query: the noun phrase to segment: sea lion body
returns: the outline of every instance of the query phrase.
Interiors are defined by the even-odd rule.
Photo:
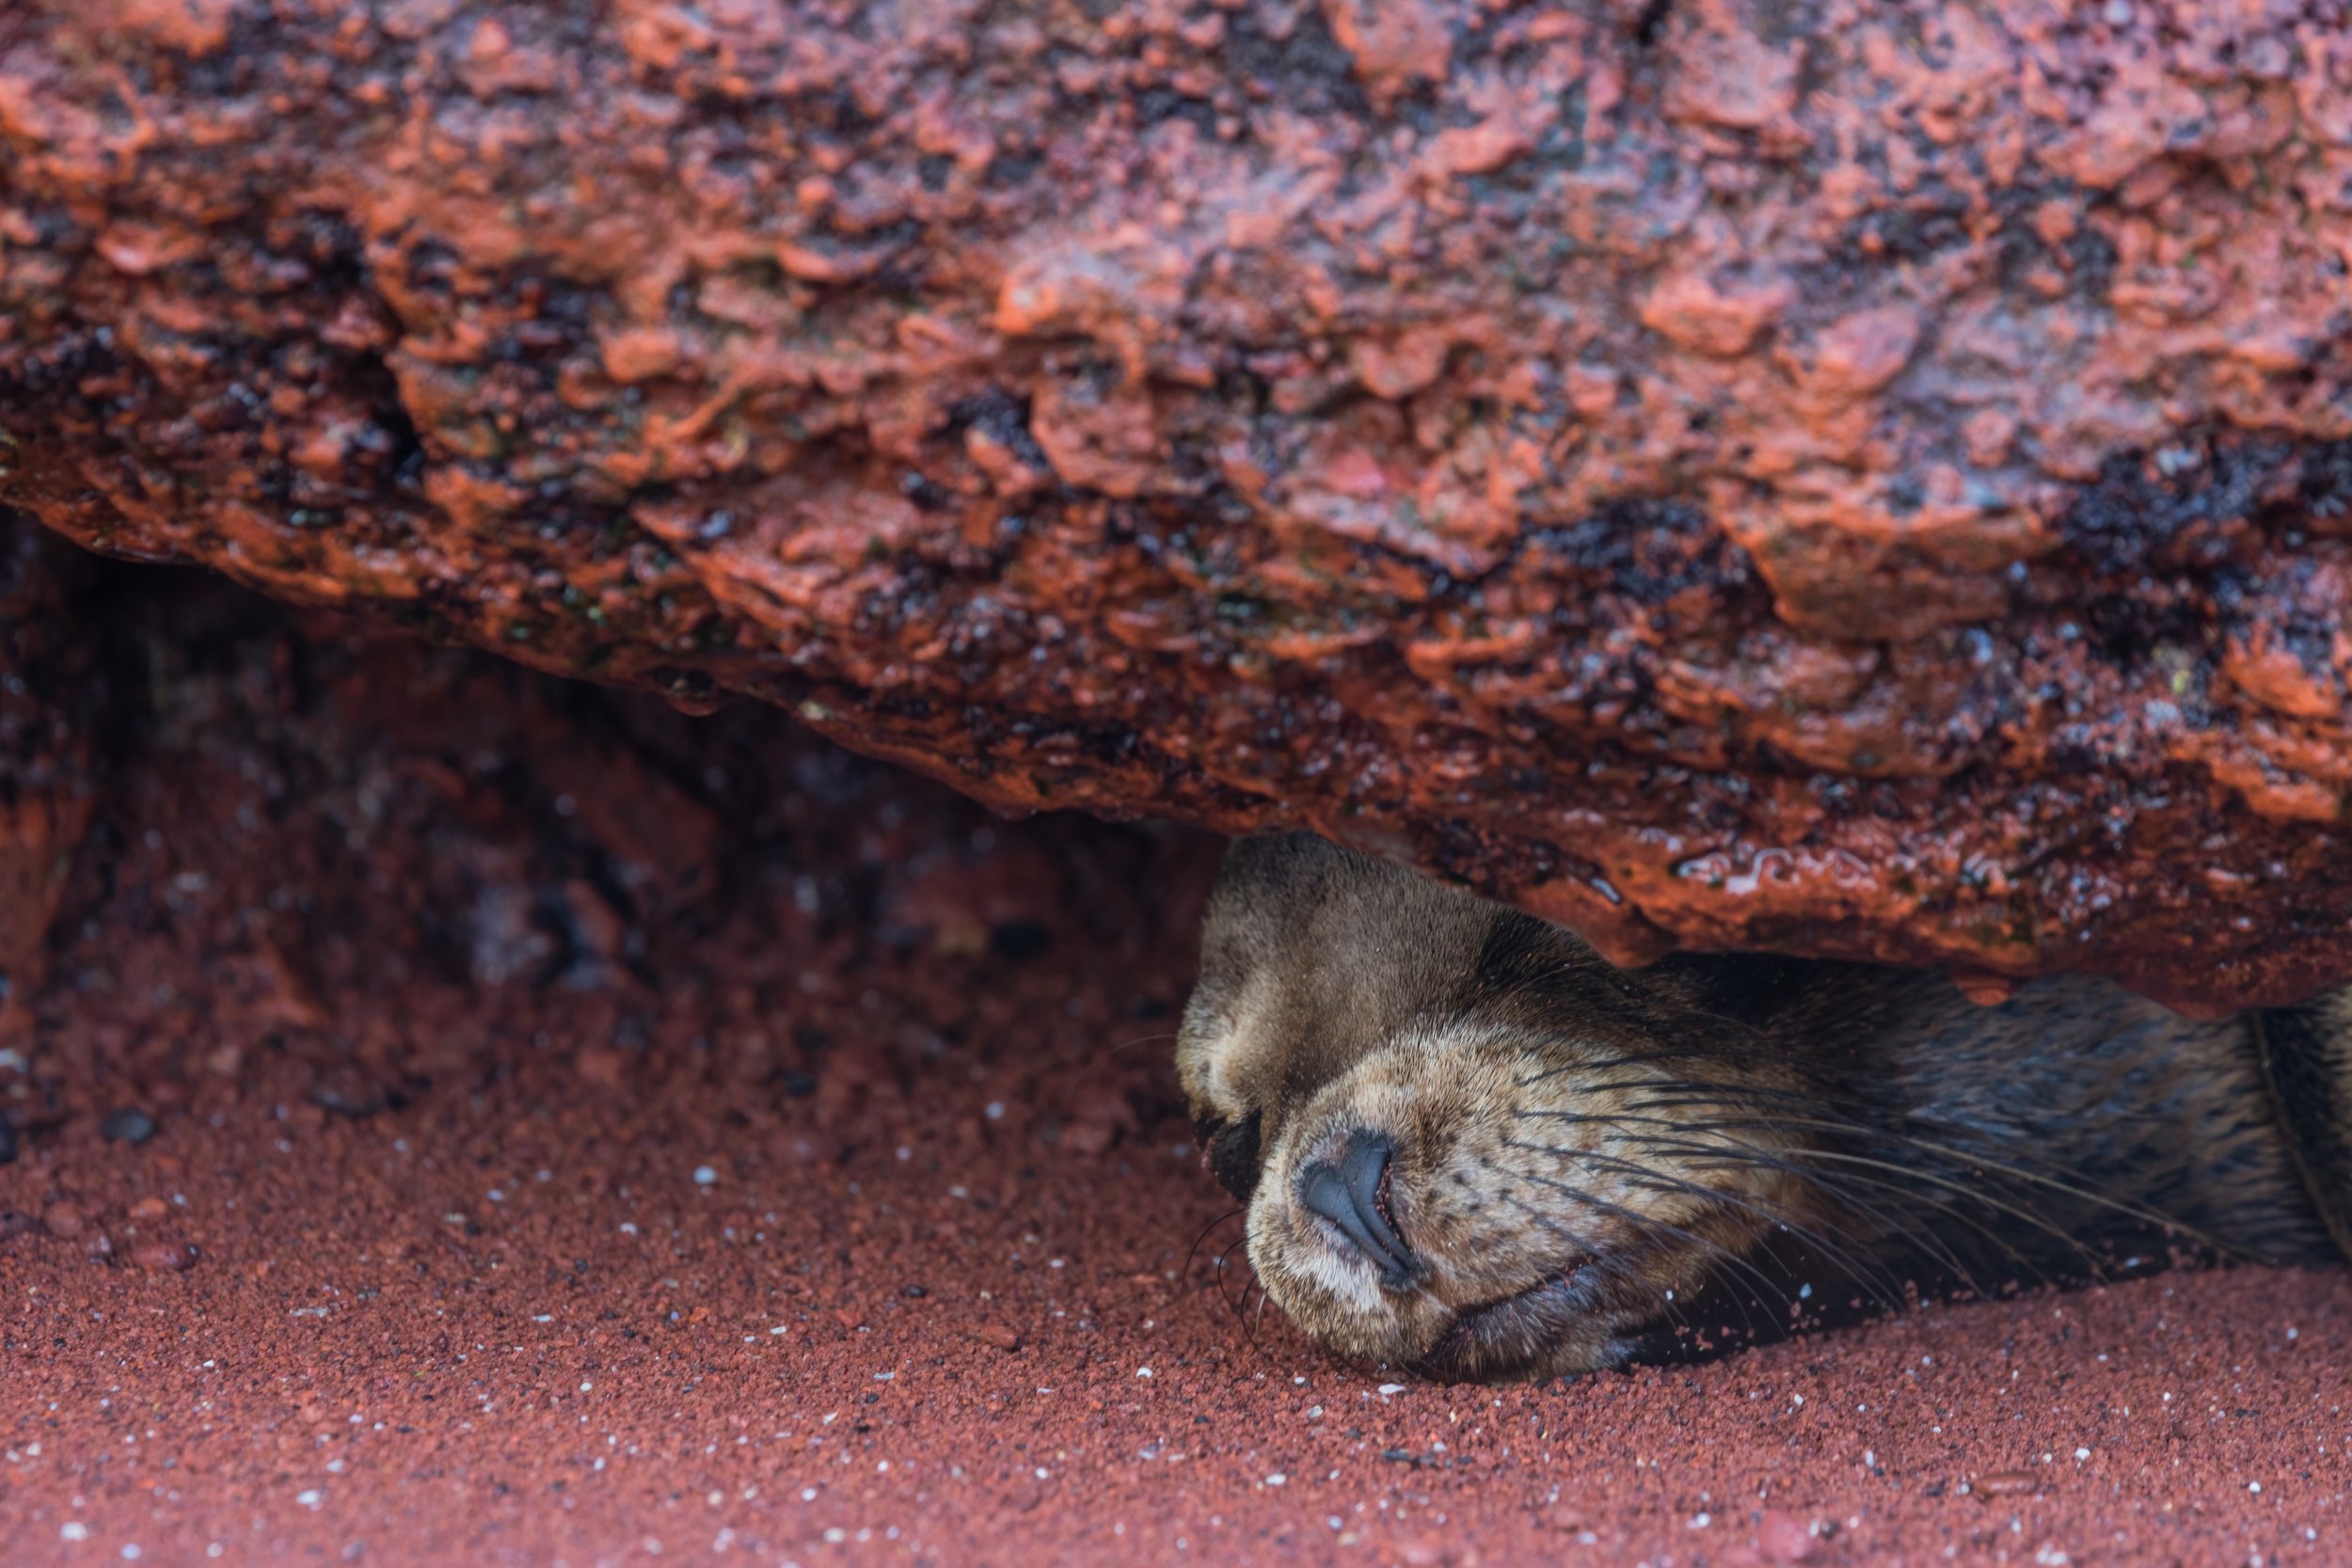
[[[2352,1171],[2352,1001],[2241,1020],[2189,1021],[2104,981],[2058,976],[1984,1007],[1932,973],[1754,957],[1680,955],[1638,972],[1613,968],[1565,929],[1308,835],[1243,840],[1232,848],[1204,924],[1201,975],[1179,1035],[1179,1069],[1213,1171],[1246,1202],[1249,1259],[1270,1297],[1311,1334],[1348,1355],[1444,1377],[1487,1380],[1570,1373],[1743,1334],[1764,1336],[1912,1295],[2071,1281],[2153,1266],[2183,1246],[2280,1264],[2331,1260]]]

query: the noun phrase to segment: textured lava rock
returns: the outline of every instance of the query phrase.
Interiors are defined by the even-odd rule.
[[[2344,613],[2352,504],[2352,30],[2334,0],[2106,5],[1594,0],[1549,8],[1437,0],[748,5],[589,0],[42,0],[0,13],[0,499],[101,550],[207,562],[278,594],[378,609],[425,631],[699,705],[747,691],[996,803],[1312,826],[1461,877],[1575,925],[1620,958],[1729,943],[1950,964],[1982,980],[2088,966],[2189,1006],[2291,996],[2352,971]]]

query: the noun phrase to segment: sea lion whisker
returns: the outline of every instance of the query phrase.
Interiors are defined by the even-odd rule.
[[[1788,1086],[1755,1084],[1735,1084],[1702,1080],[1653,1079],[1633,1083],[1612,1083],[1607,1087],[1650,1097],[1641,1102],[1646,1108],[1668,1107],[1676,1105],[1714,1103],[1794,1104],[1811,1112],[1820,1110],[1821,1095],[1810,1086]]]
[[[1800,1149],[1791,1153],[1888,1171],[1909,1179],[1907,1184],[1849,1170],[1849,1180],[1931,1208],[1978,1232],[2022,1269],[2046,1284],[2053,1276],[1997,1233],[1918,1184],[1941,1187],[2041,1229],[2065,1244],[2095,1274],[2098,1260],[2077,1239],[2025,1207],[1929,1171],[1832,1150]],[[1776,1086],[1650,1080],[1656,1091],[1640,1103],[1651,1108],[1734,1104],[1758,1115],[1708,1123],[1706,1131],[1808,1129],[1867,1138],[1889,1135],[1853,1117],[1788,1117],[1772,1102],[1788,1101],[1819,1111],[1820,1099]],[[1959,1256],[1940,1240],[1851,1193],[1824,1175],[1764,1154],[1751,1146],[1713,1147],[1653,1139],[1652,1144],[1785,1171],[1882,1220],[1896,1236],[1912,1243],[1931,1261],[1948,1270],[1962,1287],[1981,1297],[1989,1294]],[[1792,1224],[1789,1228],[1822,1250],[1883,1305],[1894,1306],[1902,1299],[1883,1272],[1860,1265],[1844,1249]],[[2112,1208],[2156,1225],[2192,1234],[2173,1220],[2021,1168],[2003,1172],[2026,1185],[2039,1184]],[[1570,1125],[1629,1122],[1676,1128],[1689,1127],[1687,1118],[1567,1112],[1519,1112]],[[1959,1150],[1912,1138],[1929,1151],[1993,1169],[1997,1162],[1970,1161]],[[1653,1168],[1643,1167],[1652,1183],[1668,1180]],[[1788,1224],[1787,1216],[1772,1214],[1772,1223]],[[1551,1151],[1590,1157],[1592,1151]]]
[[[1889,1233],[1915,1246],[1926,1258],[1947,1271],[1965,1290],[1984,1293],[1963,1259],[1932,1235],[1819,1172],[1806,1169],[1747,1142],[1722,1136],[1728,1127],[1771,1128],[1785,1124],[1782,1118],[1746,1122],[1708,1123],[1703,1131],[1719,1135],[1721,1142],[1704,1143],[1640,1134],[1631,1140],[1642,1147],[1725,1165],[1737,1164],[1770,1169],[1811,1185],[1885,1227]],[[1521,1114],[1577,1124],[1623,1124],[1691,1130],[1689,1118],[1645,1116],[1630,1113],[1581,1113],[1534,1111]],[[1994,1233],[1940,1199],[1874,1180],[1865,1182],[1947,1212],[1976,1229],[2022,1266],[2033,1270],[2032,1263]],[[1785,1214],[1770,1216],[1826,1251],[1843,1253],[1824,1236],[1789,1222]],[[1710,1092],[1681,1097],[1703,1104],[1726,1098],[1719,1093]],[[1855,1266],[1850,1255],[1839,1261],[1858,1279],[1868,1272]],[[1865,1124],[1853,1123],[1850,1131],[1867,1132]]]
[[[1584,1056],[1545,1070],[1520,1082],[1520,1087],[1570,1073],[1582,1074],[1616,1071],[1667,1062],[1698,1060],[1744,1063],[1786,1069],[1786,1054],[1762,1048],[1725,1049],[1702,1040],[1663,1045],[1652,1051]],[[1677,1085],[1682,1080],[1657,1079],[1661,1085]]]
[[[2095,1254],[2076,1236],[2034,1211],[1998,1200],[1982,1189],[1894,1162],[1875,1160],[1862,1155],[1834,1150],[1805,1150],[1807,1157],[1860,1165],[1938,1185],[2027,1225],[2051,1237],[2082,1260],[2089,1272],[2098,1274],[2100,1263]]]
[[[2172,1216],[2123,1200],[2105,1192],[1961,1148],[1875,1126],[1853,1117],[1800,1117],[1765,1110],[1752,1119],[1724,1118],[1708,1123],[1709,1131],[1784,1131],[1795,1129],[1845,1134],[1860,1140],[1897,1143],[1947,1159],[1966,1170],[1994,1172],[2024,1184],[2042,1187],[2122,1214],[2153,1227],[2177,1232],[2226,1255],[2229,1250]],[[1646,1108],[1732,1103],[1754,1097],[1740,1091],[1721,1094],[1696,1085],[1683,1085],[1680,1092],[1657,1096],[1638,1102]]]
[[[1795,1091],[1779,1091],[1763,1086],[1689,1084],[1665,1085],[1658,1095],[1640,1103],[1645,1108],[1787,1098],[1818,1114],[1804,1118],[1773,1115],[1765,1120],[1719,1122],[1717,1126],[1772,1130],[1791,1128],[1854,1134],[1875,1140],[1899,1143],[1922,1152],[1937,1154],[1963,1167],[1994,1171],[2024,1182],[2043,1186],[2089,1203],[2115,1210],[2143,1223],[2178,1231],[2217,1250],[2227,1251],[2168,1214],[2129,1202],[2093,1186],[2086,1186],[2032,1169],[2035,1164],[2062,1170],[2024,1151],[2011,1151],[2008,1160],[1897,1131],[1852,1117],[1822,1117],[1820,1098]]]
[[[1893,1143],[1943,1157],[1966,1170],[1989,1171],[2030,1186],[2041,1187],[2126,1216],[2146,1225],[2181,1235],[2225,1257],[2233,1255],[2235,1250],[2174,1217],[2102,1192],[1957,1147],[1883,1129],[1856,1129],[1848,1124],[1782,1118],[1760,1126],[1814,1128],[1862,1132],[1871,1139]],[[1948,1178],[1939,1182],[1974,1195],[1974,1191]],[[1899,1165],[1887,1167],[1925,1177],[1928,1173]]]
[[[1854,1255],[1826,1232],[1769,1205],[1686,1180],[1675,1180],[1669,1186],[1654,1174],[1634,1180],[1656,1190],[1707,1196],[1716,1202],[1749,1212],[1767,1225],[1782,1228],[1816,1248],[1834,1265],[1871,1294],[1877,1306],[1898,1310],[1906,1300],[1901,1287],[1889,1272]]]
[[[1620,1252],[1605,1249],[1559,1225],[1557,1221],[1514,1195],[1505,1195],[1502,1200],[1527,1216],[1532,1222],[1568,1238],[1577,1243],[1580,1270],[1592,1270],[1603,1278],[1627,1279],[1632,1277],[1633,1271]],[[1678,1301],[1669,1298],[1661,1301],[1661,1307],[1680,1325],[1688,1329],[1692,1326]],[[1748,1324],[1753,1331],[1752,1318]]]
[[[2093,1257],[2075,1236],[2030,1211],[1994,1198],[1990,1187],[1938,1176],[1921,1164],[1885,1161],[1864,1161],[1861,1156],[1831,1150],[1803,1149],[1792,1153],[1863,1164],[1907,1178],[1908,1181],[1854,1178],[1881,1190],[1930,1206],[1981,1234],[2011,1260],[2048,1284],[2058,1278],[2018,1250],[1996,1232],[1966,1214],[1962,1208],[1918,1189],[1921,1181],[1942,1187],[2011,1217],[2023,1219],[2061,1241],[2097,1273]],[[2031,1187],[2041,1185],[2120,1212],[2156,1228],[2174,1231],[2220,1251],[2227,1251],[2170,1217],[2033,1175],[2030,1171],[2005,1169],[1987,1162],[1982,1166]],[[1867,1139],[1890,1137],[1881,1130],[1852,1123],[1801,1119],[1776,1116],[1752,1120],[1727,1119],[1708,1124],[1707,1131],[1720,1135],[1738,1131],[1783,1131],[1793,1128],[1842,1132]],[[1904,1225],[1897,1231],[1933,1258],[1937,1255],[1924,1244],[1923,1235]],[[1960,1151],[1934,1146],[1932,1150],[1975,1166]],[[1985,1294],[1962,1270],[1961,1278],[1979,1294]],[[1656,1118],[1675,1126],[1670,1118]]]
[[[1784,1294],[1752,1261],[1707,1237],[1597,1197],[1571,1184],[1530,1173],[1518,1173],[1525,1180],[1559,1192],[1575,1201],[1596,1209],[1649,1234],[1665,1234],[1717,1257],[1724,1264],[1743,1270],[1768,1292]]]
[[[1535,1210],[1513,1195],[1505,1194],[1503,1199],[1529,1215],[1538,1226],[1569,1243],[1575,1256],[1587,1259],[1598,1259],[1603,1254],[1600,1246],[1591,1239],[1572,1229],[1555,1217]]]
[[[1849,1171],[1841,1181],[1834,1181],[1818,1172],[1801,1172],[1800,1176],[1849,1202],[1859,1204],[1845,1189],[1845,1182],[1852,1182],[1932,1210],[1971,1229],[2039,1285],[2055,1285],[2059,1277],[2021,1251],[1997,1231],[1955,1203],[1886,1178]],[[1899,1220],[1889,1226],[1889,1234],[1911,1244],[1939,1266],[1948,1269],[1955,1283],[1964,1291],[1980,1299],[1991,1299],[1992,1293],[1979,1282],[1975,1274],[1943,1240]]]
[[[1892,1280],[1860,1261],[1826,1235],[1792,1216],[1767,1204],[1671,1175],[1643,1163],[1596,1151],[1575,1150],[1513,1141],[1506,1147],[1593,1163],[1618,1170],[1654,1190],[1699,1198],[1749,1212],[1769,1225],[1781,1227],[1818,1246],[1858,1282],[1871,1288],[1883,1305],[1897,1306],[1903,1298]],[[1776,1291],[1786,1306],[1793,1307],[1784,1291]]]
[[[1770,1169],[1814,1187],[1883,1227],[1886,1233],[1913,1245],[1973,1294],[1984,1294],[1965,1262],[1932,1233],[1916,1227],[1899,1214],[1856,1196],[1845,1183],[1805,1168],[1793,1161],[1734,1139],[1727,1144],[1699,1143],[1641,1134],[1628,1140],[1641,1147],[1674,1154],[1700,1166],[1745,1164]],[[1977,1230],[2023,1267],[2033,1269],[2031,1262],[1993,1231],[1948,1203],[1881,1180],[1855,1175],[1849,1180],[1932,1206]]]
[[[1810,1235],[1805,1227],[1767,1206],[1655,1172],[1628,1177],[1629,1185],[1663,1195],[1704,1197],[1716,1207],[1733,1209],[1752,1214],[1769,1226],[1783,1226],[1796,1233]],[[1813,1238],[1826,1251],[1841,1254],[1838,1264],[1858,1283],[1872,1293],[1877,1305],[1890,1308],[1900,1306],[1900,1296],[1890,1290],[1882,1291],[1870,1280],[1869,1272],[1843,1258],[1842,1251],[1824,1239]],[[1778,1299],[1783,1309],[1793,1313],[1797,1308],[1785,1285],[1773,1279],[1756,1260],[1725,1249],[1727,1255],[1739,1257],[1748,1277]],[[1741,1315],[1753,1338],[1756,1325],[1742,1304]]]
[[[1179,1272],[1179,1276],[1187,1275],[1202,1243],[1218,1228],[1234,1219],[1245,1217],[1247,1210],[1237,1207],[1222,1213],[1203,1227],[1196,1236],[1188,1249]],[[1223,1255],[1219,1254],[1220,1265]]]
[[[1216,1257],[1213,1266],[1212,1282],[1224,1304],[1238,1319],[1244,1316],[1248,1291],[1251,1285],[1258,1284],[1253,1267],[1249,1284],[1245,1284],[1238,1298],[1227,1287],[1226,1262],[1235,1249],[1245,1245],[1246,1238],[1229,1245]],[[1245,1266],[1248,1266],[1247,1252],[1244,1253]]]
[[[1967,1290],[1983,1294],[1962,1259],[1930,1233],[1861,1199],[1822,1176],[1726,1134],[1733,1131],[1773,1130],[1793,1124],[1785,1117],[1750,1120],[1723,1120],[1707,1123],[1704,1130],[1716,1135],[1749,1160],[1819,1187],[1887,1227],[1892,1234],[1914,1244],[1931,1259],[1947,1268]],[[1689,1118],[1647,1116],[1630,1112],[1581,1113],[1538,1110],[1518,1114],[1581,1124],[1659,1126],[1686,1132],[1691,1126]],[[1928,1204],[1978,1230],[2018,1264],[2037,1273],[2044,1273],[2003,1239],[1952,1205],[1882,1180],[1867,1183]],[[1693,1143],[1647,1135],[1636,1139],[1645,1146],[1680,1154],[1725,1151],[1724,1145]],[[1868,1136],[1871,1131],[1866,1124],[1816,1118],[1806,1124],[1814,1130],[1835,1129]],[[1698,1103],[1716,1102],[1722,1096],[1686,1096]]]
[[[1179,1037],[1175,1031],[1167,1031],[1135,1037],[1108,1049],[1104,1054],[1104,1060],[1139,1046],[1165,1041],[1175,1041]]]

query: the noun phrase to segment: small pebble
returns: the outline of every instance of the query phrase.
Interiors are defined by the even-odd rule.
[[[1817,1554],[1820,1546],[1820,1538],[1813,1532],[1805,1519],[1783,1510],[1768,1510],[1758,1522],[1757,1546],[1761,1555],[1770,1561],[1794,1563],[1807,1561]]]
[[[615,1088],[623,1086],[628,1077],[629,1058],[624,1052],[601,1047],[591,1047],[580,1051],[575,1063],[576,1070],[583,1081],[601,1087]]]
[[[43,1223],[52,1234],[60,1238],[70,1239],[79,1236],[85,1228],[86,1221],[80,1210],[71,1203],[61,1202],[48,1206],[42,1216]]]
[[[1020,1332],[1009,1325],[993,1322],[984,1322],[971,1327],[970,1333],[975,1339],[1006,1352],[1014,1352],[1021,1348],[1023,1341]]]
[[[100,1122],[99,1132],[105,1141],[135,1145],[144,1143],[155,1135],[157,1128],[152,1118],[140,1109],[125,1107],[108,1113]]]
[[[129,1207],[128,1215],[132,1220],[142,1223],[151,1223],[162,1220],[168,1212],[168,1207],[161,1197],[151,1196],[140,1199]]]
[[[392,1107],[392,1097],[382,1085],[355,1071],[331,1069],[328,1074],[311,1087],[309,1098],[311,1104],[326,1112],[357,1119],[365,1119]]]
[[[2008,1470],[1984,1475],[1975,1480],[1974,1488],[1978,1495],[1988,1497],[2012,1497],[2031,1494],[2040,1490],[2040,1479],[2032,1473],[2022,1470]]]
[[[193,1249],[179,1243],[151,1243],[133,1249],[129,1259],[140,1267],[160,1272],[183,1272],[193,1266],[197,1259]]]

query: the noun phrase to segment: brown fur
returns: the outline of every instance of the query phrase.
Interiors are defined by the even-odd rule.
[[[1738,1332],[1762,1334],[1926,1291],[1997,1289],[2152,1265],[2172,1243],[2273,1261],[2319,1261],[2330,1248],[2265,1091],[2261,1045],[2248,1022],[2194,1022],[2099,981],[2040,981],[1994,1008],[1968,1003],[1940,975],[1860,966],[1731,957],[1678,957],[1642,972],[1613,969],[1564,929],[1303,834],[1236,844],[1204,925],[1201,979],[1184,1019],[1177,1063],[1214,1170],[1247,1199],[1248,1258],[1270,1297],[1312,1335],[1354,1358],[1474,1380],[1570,1373]],[[1301,1205],[1299,1175],[1362,1129],[1394,1144],[1380,1202],[1416,1259],[1412,1281],[1392,1289],[1329,1222]]]

